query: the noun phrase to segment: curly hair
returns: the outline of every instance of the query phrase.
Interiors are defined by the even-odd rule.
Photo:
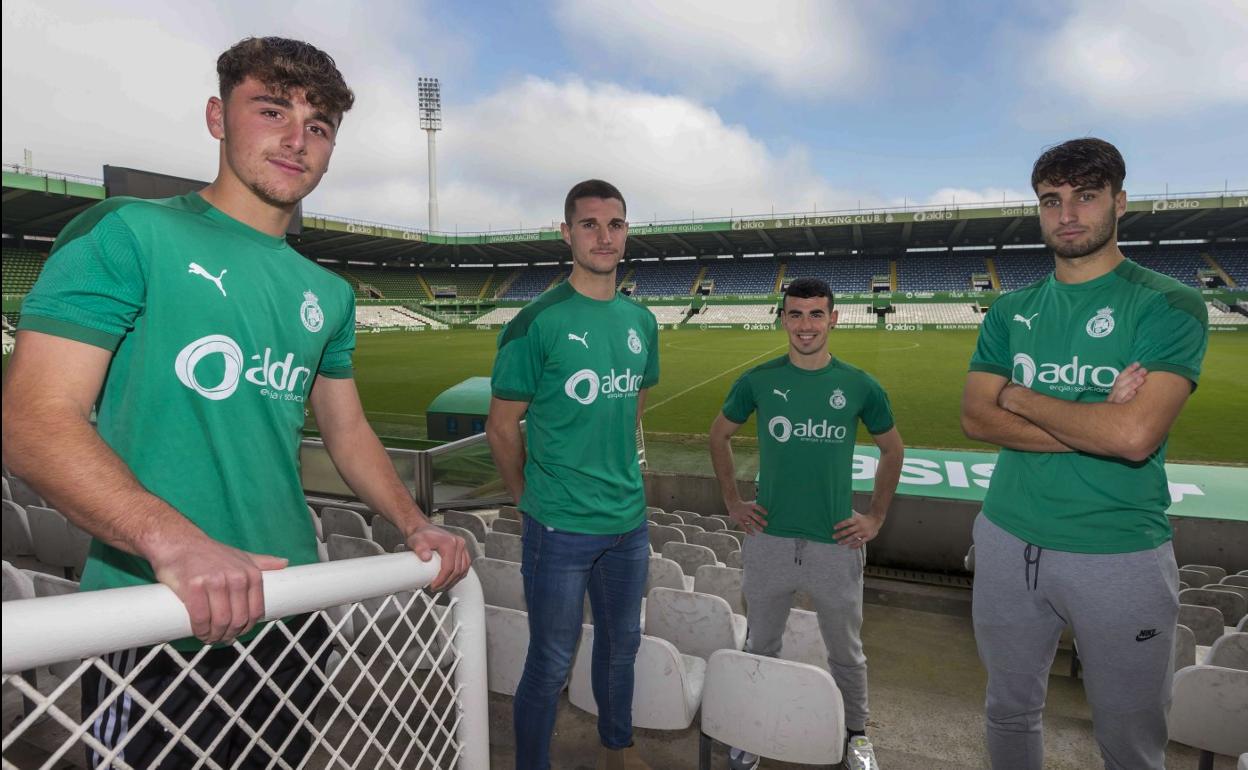
[[[221,54],[217,61],[220,97],[226,100],[231,91],[248,77],[252,77],[281,94],[286,94],[295,89],[303,89],[307,102],[339,120],[354,104],[354,96],[331,56],[308,43],[280,37],[250,37],[242,40]]]
[[[1086,137],[1071,140],[1047,148],[1034,164],[1031,180],[1034,191],[1041,182],[1055,186],[1066,184],[1076,187],[1100,188],[1108,184],[1114,194],[1121,192],[1126,173],[1125,161],[1115,146],[1099,138]]]

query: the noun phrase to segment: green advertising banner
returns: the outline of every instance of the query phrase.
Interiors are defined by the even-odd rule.
[[[981,502],[989,486],[996,459],[996,452],[948,451],[907,448],[898,493],[904,495]],[[1172,501],[1168,514],[1175,516],[1231,520],[1248,522],[1248,468],[1167,463],[1166,467]],[[855,492],[871,492],[879,457],[878,447],[858,444],[855,450],[853,475]]]

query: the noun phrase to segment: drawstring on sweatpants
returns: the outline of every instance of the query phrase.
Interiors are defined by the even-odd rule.
[[[1039,569],[1039,562],[1044,548],[1030,544],[1027,544],[1024,553],[1024,557],[1026,565],[1025,572],[1025,580],[1030,590],[1036,590],[1038,587]],[[1032,570],[1033,565],[1035,567],[1034,576]]]

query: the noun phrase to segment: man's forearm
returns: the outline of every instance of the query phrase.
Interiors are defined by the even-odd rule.
[[[713,436],[710,441],[710,452],[713,469],[719,484],[721,496],[726,506],[741,501],[740,493],[736,483],[735,470],[735,464],[730,439],[719,439]]]
[[[519,505],[524,489],[525,446],[519,424],[512,424],[487,426],[487,438],[495,464],[505,487],[511,495],[515,504]]]
[[[881,451],[880,458],[874,478],[873,490],[870,502],[869,515],[883,521],[887,515],[898,485],[903,462],[903,451]]]
[[[1019,415],[993,405],[978,408],[975,414],[969,415],[964,413],[962,421],[964,431],[969,438],[1020,451],[1060,453],[1072,451],[1072,447],[1064,443],[1040,426]]]
[[[191,542],[198,537],[207,537],[197,526],[162,499],[147,491],[83,416],[72,409],[39,407],[5,420],[4,441],[5,463],[15,474],[29,483],[60,512],[78,526],[109,545],[150,561],[155,553],[170,544]],[[56,436],[56,442],[49,441],[48,436]]]
[[[1022,387],[1013,387],[1003,394],[1003,405],[1008,411],[1033,424],[1063,443],[1077,450],[1104,456],[1125,456],[1130,440],[1129,432],[1130,424],[1129,407],[1123,404],[1074,402],[1053,398]]]
[[[357,496],[372,510],[386,517],[406,536],[429,524],[429,520],[421,510],[402,483],[385,449],[370,426],[364,420],[348,426],[330,429],[322,435],[327,450],[338,472]]]

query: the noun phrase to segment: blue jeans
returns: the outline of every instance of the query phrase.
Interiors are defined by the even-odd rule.
[[[523,522],[523,553],[522,572],[529,619],[530,640],[524,671],[513,701],[513,721],[516,739],[516,769],[546,770],[550,765],[549,751],[560,693],[566,681],[582,628],[584,596],[588,587],[596,632],[592,654],[592,687],[599,711],[598,726],[601,744],[616,750],[632,743],[632,704],[635,658],[640,645],[640,606],[648,571],[649,547],[647,523],[630,532],[618,535],[587,535],[554,530],[526,515]]]

